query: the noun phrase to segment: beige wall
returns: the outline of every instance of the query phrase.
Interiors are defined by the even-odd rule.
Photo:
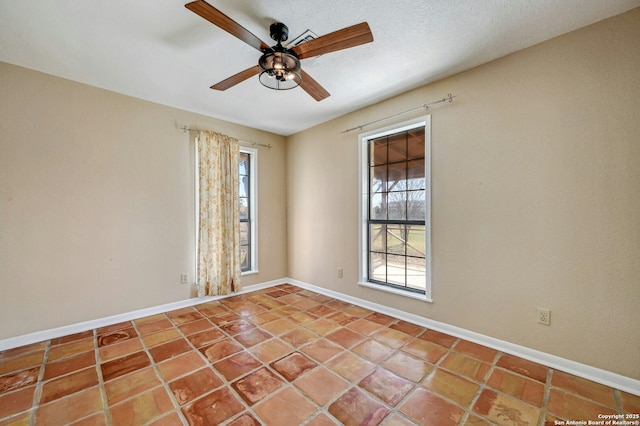
[[[565,358],[640,379],[640,125],[640,8],[569,34],[294,135],[288,139],[288,240],[290,277]],[[432,107],[432,177],[433,303],[422,302],[358,286],[358,207],[358,132],[342,134],[343,130],[444,97],[448,92],[459,96],[453,103]],[[552,323],[549,328],[536,323],[536,307],[550,307]],[[337,268],[344,268],[344,279],[337,278]]]
[[[186,299],[195,294],[191,286],[180,284],[180,273],[185,272],[194,280],[194,166],[193,141],[177,125],[211,129],[246,140],[272,144],[272,149],[259,148],[259,181],[268,183],[259,186],[259,229],[260,274],[246,276],[243,283],[252,284],[281,278],[287,275],[286,240],[285,141],[283,137],[143,101],[0,62],[0,339]]]

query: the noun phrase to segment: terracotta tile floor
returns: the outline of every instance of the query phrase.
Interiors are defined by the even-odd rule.
[[[9,425],[270,425],[283,426],[308,425],[502,425],[517,426],[553,424],[562,421],[598,420],[598,414],[640,414],[640,397],[611,388],[469,342],[290,285],[284,285],[140,319],[0,352],[0,426]]]

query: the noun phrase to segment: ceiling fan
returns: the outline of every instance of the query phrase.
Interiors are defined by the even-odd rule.
[[[260,82],[267,87],[276,90],[285,90],[294,88],[298,85],[317,101],[321,101],[331,95],[323,87],[301,68],[300,60],[317,56],[371,42],[373,38],[369,25],[365,22],[336,31],[295,46],[290,49],[283,47],[281,43],[288,39],[288,27],[281,23],[275,23],[270,26],[270,37],[277,42],[275,46],[268,45],[235,21],[208,3],[203,0],[189,2],[185,7],[210,22],[258,50],[262,53],[257,65],[251,67],[215,84],[210,88],[222,91],[230,88],[258,74]]]

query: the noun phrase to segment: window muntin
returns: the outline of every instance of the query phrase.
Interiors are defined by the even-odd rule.
[[[369,283],[409,293],[430,295],[430,248],[429,187],[428,116],[397,128],[361,136],[362,188],[363,192],[361,248],[361,273],[363,284]]]

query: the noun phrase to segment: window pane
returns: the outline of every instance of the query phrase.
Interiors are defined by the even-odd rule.
[[[406,220],[406,192],[389,192],[388,209],[388,220]]]
[[[383,220],[387,219],[387,193],[376,193],[371,195],[371,204],[370,219],[379,220]]]
[[[407,283],[406,283],[408,287],[420,290],[425,290],[426,284],[426,261],[423,259],[407,258]]]
[[[388,162],[391,163],[406,160],[407,156],[406,147],[406,132],[401,133],[396,135],[392,135],[388,137]]]
[[[248,197],[249,193],[249,177],[247,176],[240,176],[239,181],[239,196],[242,197]]]
[[[246,198],[239,198],[240,219],[242,220],[245,219],[249,219],[249,206],[248,199]]]
[[[249,243],[249,236],[250,238],[249,231],[249,223],[247,222],[241,222],[240,225],[240,244],[243,245],[248,245]]]
[[[407,159],[424,158],[425,156],[425,131],[424,127],[421,127],[408,131],[408,152]]]
[[[425,239],[425,225],[408,225],[407,228],[407,256],[425,257],[426,250]]]
[[[387,179],[388,181],[387,172],[387,168],[386,164],[381,166],[373,167],[370,168],[370,193],[379,192],[387,192]]]
[[[407,171],[408,169],[407,178],[408,179],[407,188],[409,190],[424,189],[426,181],[425,180],[425,165],[424,158],[420,160],[412,160],[407,163]]]
[[[387,255],[387,282],[393,284],[405,286],[406,282],[405,275],[406,271],[405,266],[405,256]]]
[[[249,269],[250,265],[250,262],[249,247],[244,245],[240,247],[240,248],[241,270],[245,270]]]
[[[370,163],[371,165],[387,163],[387,154],[386,137],[379,139],[372,140],[369,142],[370,156]]]
[[[242,175],[248,175],[249,173],[249,154],[247,153],[242,153],[241,151],[240,155],[239,170],[239,174]]]
[[[407,163],[405,162],[398,163],[388,164],[388,172],[389,178],[388,191],[401,191],[406,189],[407,169],[406,171]]]
[[[405,254],[406,244],[406,233],[404,225],[387,225],[387,252],[389,253],[403,255]]]
[[[369,258],[369,278],[377,281],[386,282],[387,278],[386,273],[387,269],[386,264],[386,255],[382,253],[370,253]]]
[[[380,224],[373,224],[369,226],[370,250],[378,252],[386,252],[386,225]]]
[[[407,220],[426,220],[426,208],[425,201],[426,193],[423,189],[418,191],[409,191],[406,193],[407,197]]]

